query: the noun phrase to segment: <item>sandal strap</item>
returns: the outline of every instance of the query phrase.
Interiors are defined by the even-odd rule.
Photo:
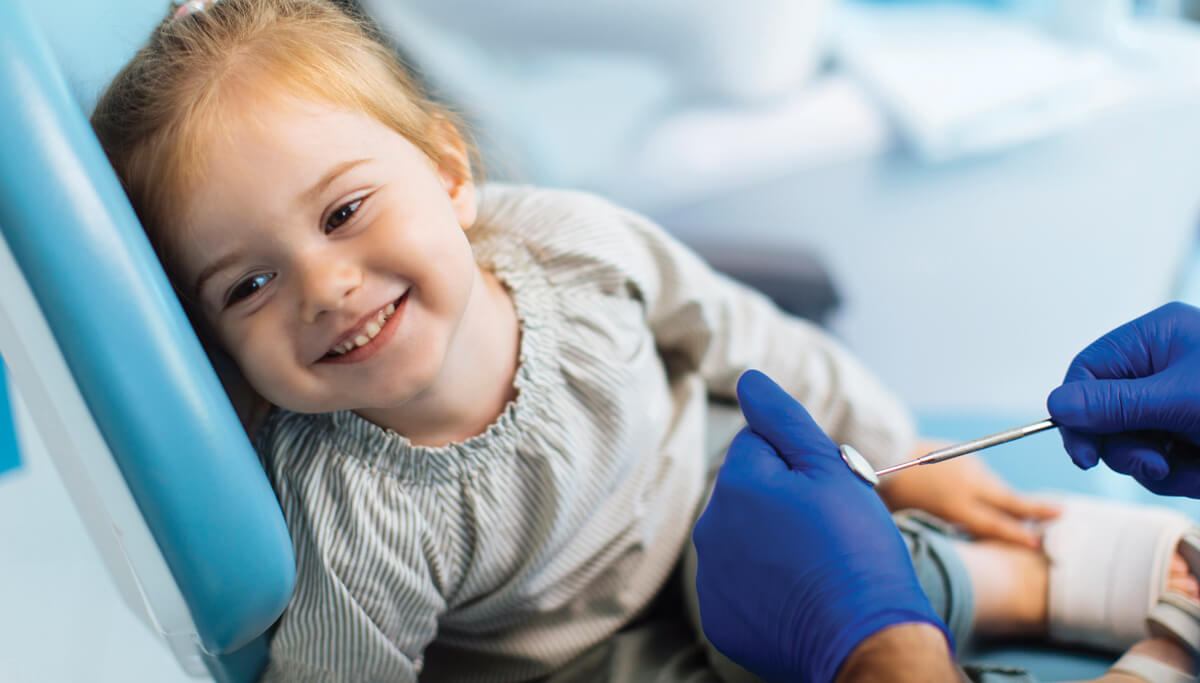
[[[1147,629],[1151,636],[1168,639],[1183,647],[1195,658],[1200,654],[1200,624],[1194,612],[1194,606],[1181,596],[1167,594],[1149,610],[1146,620]]]
[[[1197,679],[1195,675],[1188,674],[1148,656],[1130,652],[1125,654],[1111,667],[1109,671],[1129,674],[1143,679],[1149,683],[1195,683]]]
[[[1163,593],[1158,602],[1149,610],[1146,620],[1147,631],[1153,636],[1169,639],[1184,647],[1194,659],[1200,656],[1200,606],[1188,598],[1170,591]],[[1192,574],[1200,576],[1200,536],[1193,529],[1181,538],[1178,549]]]

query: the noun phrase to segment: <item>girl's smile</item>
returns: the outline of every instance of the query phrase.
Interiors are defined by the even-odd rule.
[[[318,362],[331,363],[354,363],[363,361],[372,356],[393,338],[403,316],[404,308],[408,293],[406,292],[401,298],[365,317],[361,325],[357,325],[341,337],[339,342],[332,347]]]

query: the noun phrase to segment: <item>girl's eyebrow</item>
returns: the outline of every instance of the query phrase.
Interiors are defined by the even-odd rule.
[[[335,180],[341,175],[355,167],[361,164],[371,161],[371,159],[365,158],[361,159],[342,162],[335,165],[316,183],[311,187],[300,194],[297,199],[297,204],[302,205],[311,203]]]
[[[205,267],[198,276],[193,287],[193,297],[199,301],[202,288],[205,282],[219,271],[227,267],[241,258],[240,253],[235,252],[231,252]]]

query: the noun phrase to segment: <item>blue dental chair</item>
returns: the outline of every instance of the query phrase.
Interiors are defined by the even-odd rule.
[[[294,584],[294,559],[283,517],[266,477],[123,192],[37,23],[22,0],[0,2],[0,265],[0,352],[79,514],[125,602],[163,640],[187,673],[229,683],[254,680],[266,662],[268,630],[285,608]]]

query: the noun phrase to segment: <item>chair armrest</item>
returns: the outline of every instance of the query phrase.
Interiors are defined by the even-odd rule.
[[[688,244],[715,269],[760,291],[770,298],[784,311],[823,325],[841,302],[840,295],[826,266],[814,251],[801,247],[782,245],[760,246],[739,246],[709,242],[692,242]]]

